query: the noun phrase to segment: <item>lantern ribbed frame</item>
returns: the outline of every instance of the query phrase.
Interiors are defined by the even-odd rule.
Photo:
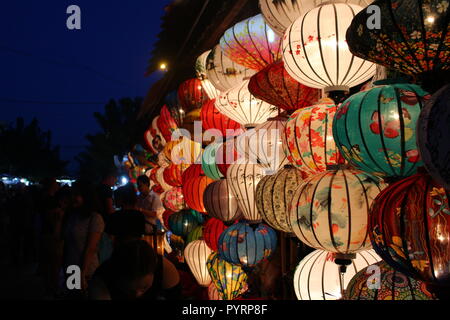
[[[228,182],[225,178],[212,183],[208,185],[204,193],[204,204],[207,212],[209,216],[216,218],[226,223],[229,223],[239,219],[242,217],[242,213],[239,208],[237,201],[232,192]]]
[[[192,242],[187,245],[184,251],[184,256],[187,263],[198,284],[203,287],[208,287],[211,283],[212,280],[209,274],[208,269],[206,263],[208,259],[212,252],[212,250],[206,245],[205,241],[201,240],[197,240]]]

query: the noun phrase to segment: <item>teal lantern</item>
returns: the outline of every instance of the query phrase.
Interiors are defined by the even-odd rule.
[[[172,233],[178,236],[185,237],[196,228],[199,224],[198,218],[189,210],[183,210],[172,214],[169,218],[169,228]]]
[[[420,112],[430,95],[417,85],[404,83],[380,86],[353,95],[342,103],[335,115],[333,125],[333,134],[335,142],[344,157],[355,166],[364,171],[383,178],[394,180],[414,174],[422,164],[416,141],[416,125]]]
[[[216,153],[221,144],[216,143],[213,143],[208,146],[205,149],[202,156],[202,168],[206,176],[214,180],[218,180],[223,177],[222,173],[219,170],[216,164]]]

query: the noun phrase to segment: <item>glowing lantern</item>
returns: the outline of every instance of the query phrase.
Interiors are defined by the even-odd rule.
[[[184,237],[186,236],[199,225],[197,218],[189,211],[179,211],[170,215],[169,220],[169,228],[172,233],[178,236]]]
[[[198,57],[195,67],[197,77],[201,82],[202,86],[204,90],[207,94],[210,99],[214,99],[220,95],[221,91],[217,89],[216,88],[211,82],[208,78],[206,66],[207,66],[207,59],[210,53],[211,53],[211,49]]]
[[[186,242],[187,244],[198,240],[203,240],[203,236],[204,228],[202,225],[200,225],[195,228],[188,234],[186,238]]]
[[[357,5],[341,3],[328,3],[309,11],[295,21],[285,33],[283,43],[283,59],[287,72],[296,80],[309,87],[323,89],[327,92],[332,91],[347,91],[351,88],[368,80],[374,76],[376,69],[375,64],[356,57],[351,53],[345,40],[345,33],[353,18],[363,8]]]
[[[214,284],[223,300],[233,300],[246,291],[247,285],[247,275],[244,271],[241,266],[232,264],[220,258],[219,253],[214,252],[208,257],[207,265],[209,273]]]
[[[237,137],[234,137],[227,140],[219,146],[216,152],[216,164],[218,168],[222,175],[226,176],[229,166],[242,158],[244,156],[238,152],[236,146]]]
[[[281,58],[280,51],[280,47],[281,39],[266,23],[262,15],[260,14],[238,23],[231,28],[227,30],[220,40],[220,45],[225,55],[233,61],[241,65],[258,71]]]
[[[202,153],[202,146],[199,142],[195,142],[184,136],[180,138],[179,143],[174,146],[171,152],[171,161],[175,164],[179,164],[190,165],[197,162],[200,158]]]
[[[182,164],[178,165],[176,164],[172,164],[163,170],[163,177],[167,184],[172,185],[170,186],[178,187],[182,185],[182,173],[187,169],[187,165]]]
[[[158,165],[163,168],[167,168],[171,165],[171,161],[166,157],[164,152],[160,152],[158,155],[157,160]]]
[[[169,108],[165,105],[164,105],[161,110],[160,115],[157,120],[157,125],[164,138],[166,142],[172,140],[172,135],[178,128],[178,126],[175,120],[170,113]]]
[[[197,240],[192,242],[187,245],[184,251],[184,255],[187,263],[192,273],[196,279],[199,285],[203,287],[208,287],[211,282],[211,277],[210,277],[206,263],[212,251],[206,244],[204,240]]]
[[[218,246],[220,257],[233,264],[239,264],[246,268],[250,268],[266,259],[275,251],[277,244],[277,239],[276,232],[265,224],[252,225],[243,222],[232,225],[224,231],[223,231],[218,240]]]
[[[215,129],[219,131],[223,137],[234,136],[241,134],[243,131],[241,125],[220,112],[215,106],[215,98],[206,102],[202,107],[200,115],[203,130],[208,130]]]
[[[222,177],[223,177],[222,173],[220,172],[216,164],[216,154],[217,150],[220,146],[220,144],[213,143],[206,147],[204,153],[203,151],[202,160],[202,168],[206,176],[214,180],[218,180]]]
[[[162,151],[167,159],[170,161],[172,161],[172,152],[174,147],[182,141],[179,140],[172,140],[174,141],[169,141],[164,147],[163,151]]]
[[[156,180],[158,184],[162,187],[164,191],[168,191],[172,189],[172,186],[167,183],[164,179],[164,172],[165,168],[158,168],[156,171]]]
[[[189,79],[181,84],[178,89],[178,99],[181,105],[185,112],[188,112],[194,109],[200,108],[209,98],[207,94],[203,89],[201,81],[197,79]]]
[[[209,184],[205,190],[203,198],[205,208],[209,216],[216,218],[226,223],[229,223],[233,221],[237,220],[242,216],[242,212],[240,210],[238,206],[237,201],[231,191],[228,183],[226,179],[222,179]]]
[[[292,201],[292,197],[295,191],[302,182],[302,176],[300,171],[293,167],[287,167],[272,175],[263,177],[257,186],[256,195],[256,202],[258,211],[263,218],[271,227],[284,232],[290,233],[292,230],[289,225],[289,206]]]
[[[331,165],[341,164],[345,161],[340,154],[334,141],[332,132],[333,128],[333,118],[338,108],[331,102],[324,100],[319,104],[296,111],[289,119],[286,125],[285,133],[283,136],[284,143],[282,145],[285,153],[290,163],[298,167],[305,175],[312,175],[323,172]]]
[[[181,187],[175,187],[165,192],[162,196],[162,201],[163,205],[166,209],[171,211],[173,212],[177,212],[186,209],[186,205],[184,197],[182,191]]]
[[[335,263],[335,254],[320,250],[316,250],[308,255],[299,263],[294,274],[294,288],[298,300],[337,300],[342,298],[342,294],[354,275],[362,269],[380,261],[381,259],[373,250],[365,251],[358,253],[349,266],[347,266],[345,273],[342,273],[339,265]]]
[[[182,177],[182,182],[184,186],[186,184],[188,180],[204,175],[201,164],[193,164],[190,166],[183,172]]]
[[[416,142],[416,124],[423,106],[430,96],[417,85],[407,84],[393,84],[374,88],[368,91],[357,93],[343,102],[336,113],[333,123],[333,133],[334,139],[343,156],[355,166],[360,169],[378,176],[396,178],[408,176],[415,173],[418,167],[422,165]]]
[[[219,238],[223,231],[227,228],[224,223],[220,220],[215,218],[210,218],[212,219],[209,219],[205,226],[203,236],[205,241],[209,248],[213,250],[214,251],[218,251],[218,242]]]
[[[251,78],[248,87],[250,92],[257,98],[285,110],[290,111],[310,106],[316,103],[320,97],[320,90],[310,88],[301,84],[289,75],[284,67],[283,61],[278,61],[266,67]]]
[[[342,254],[350,254],[365,250],[370,249],[369,231],[367,225],[370,206],[375,198],[385,186],[370,176],[360,171],[349,169],[339,169],[318,174],[305,180],[294,193],[290,209],[289,221],[293,231],[300,240],[309,246],[314,248]]]
[[[183,192],[185,199],[186,203],[190,208],[195,210],[199,212],[205,212],[206,210],[204,206],[203,199],[203,195],[205,190],[208,185],[215,181],[205,175],[190,179],[189,178],[183,186]]]
[[[356,274],[348,284],[344,297],[345,300],[434,300],[432,294],[427,289],[425,283],[412,279],[390,267],[386,262],[382,261],[361,270]],[[375,280],[378,283],[370,283]]]
[[[169,229],[169,220],[170,216],[175,212],[169,210],[165,210],[162,216],[163,221],[163,225],[165,229]]]

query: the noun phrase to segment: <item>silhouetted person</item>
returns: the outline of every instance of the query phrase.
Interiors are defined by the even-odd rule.
[[[115,212],[115,209],[113,203],[113,193],[112,188],[116,185],[117,179],[115,172],[111,171],[103,176],[101,184],[97,187],[97,192],[100,203],[99,213],[101,214],[105,222],[108,220],[109,216]]]
[[[137,178],[137,184],[139,192],[140,193],[137,200],[137,207],[145,216],[148,222],[155,228],[159,219],[158,213],[161,213],[163,207],[159,196],[154,192],[150,189],[150,180],[146,175],[142,175]]]

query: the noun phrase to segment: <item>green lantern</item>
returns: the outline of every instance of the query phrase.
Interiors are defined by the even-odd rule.
[[[216,164],[216,153],[221,144],[213,143],[206,147],[205,149],[202,156],[202,168],[206,176],[214,180],[218,180],[223,177],[222,173],[219,170]]]
[[[364,171],[380,177],[394,179],[410,176],[422,165],[416,141],[416,125],[420,112],[430,95],[417,85],[411,84],[394,84],[375,87],[367,91],[360,92],[352,96],[342,103],[335,115],[333,125],[333,133],[334,139],[343,156],[356,167]]]
[[[186,239],[186,244],[190,243],[197,240],[203,240],[203,226],[198,226],[192,230],[188,235]]]

